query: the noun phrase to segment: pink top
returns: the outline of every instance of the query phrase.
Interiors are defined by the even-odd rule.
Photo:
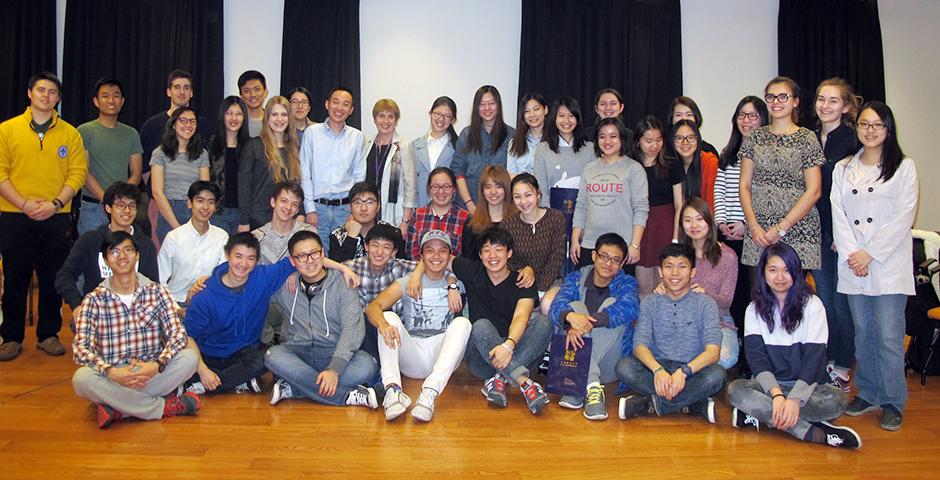
[[[729,326],[730,313],[729,309],[733,299],[736,285],[738,269],[738,257],[732,249],[723,243],[719,243],[721,250],[721,257],[717,265],[713,265],[705,258],[696,258],[696,271],[691,283],[701,285],[706,292],[717,304],[723,326]],[[732,321],[730,325],[734,329]]]

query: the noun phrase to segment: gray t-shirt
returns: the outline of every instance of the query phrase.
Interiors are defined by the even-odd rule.
[[[650,349],[656,359],[663,359],[687,363],[703,352],[706,345],[711,344],[720,346],[722,339],[717,305],[713,299],[707,295],[689,291],[686,295],[675,301],[668,295],[649,295],[642,301],[633,340],[634,347],[641,344]]]
[[[248,122],[249,132],[249,136],[253,138],[254,137],[259,137],[263,128],[263,117],[258,119],[249,118]]]
[[[156,165],[164,167],[164,192],[168,200],[186,200],[188,191],[191,185],[199,179],[199,168],[204,167],[209,168],[208,152],[204,149],[197,159],[190,161],[185,153],[177,154],[175,160],[171,161],[162,148],[158,147],[153,150],[150,166]]]
[[[419,300],[404,294],[401,300],[403,304],[401,318],[404,328],[411,336],[423,338],[443,334],[454,318],[454,314],[449,310],[447,294],[447,275],[436,281],[432,281],[426,276],[422,276],[422,296]],[[407,290],[407,285],[413,274],[409,274],[397,280],[403,291]]]
[[[583,168],[580,180],[580,185],[573,217],[573,227],[583,228],[581,243],[582,248],[594,248],[596,239],[601,235],[608,232],[618,233],[627,240],[632,239],[634,226],[641,226],[645,227],[649,210],[648,187],[646,172],[638,162],[628,157],[622,157],[617,161],[609,165],[600,160],[593,161]]]
[[[114,128],[109,128],[101,124],[96,120],[82,124],[77,129],[82,136],[84,147],[89,153],[89,172],[98,182],[104,191],[115,182],[127,180],[130,156],[134,154],[141,154],[143,150],[138,132],[133,128],[125,124],[118,122]],[[84,187],[83,194],[91,196],[90,191]]]

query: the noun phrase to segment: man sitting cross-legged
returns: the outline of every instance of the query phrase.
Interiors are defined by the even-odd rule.
[[[80,366],[73,376],[72,383],[77,394],[97,404],[97,422],[101,429],[124,417],[155,419],[177,415],[195,415],[200,406],[200,398],[191,392],[176,396],[177,387],[195,372],[199,357],[194,350],[185,348],[187,341],[186,331],[176,315],[173,302],[167,289],[134,271],[139,257],[138,248],[129,232],[111,232],[100,247],[113,274],[84,298],[76,320],[76,332],[73,342],[74,359]]]
[[[458,295],[450,302],[447,293],[458,288],[455,278],[449,283],[446,270],[451,251],[449,235],[441,231],[431,230],[423,236],[421,244],[423,272],[421,276],[422,294],[417,299],[404,293],[413,274],[403,276],[378,295],[366,308],[365,314],[381,335],[378,345],[381,366],[382,382],[386,389],[384,404],[386,419],[391,420],[403,414],[411,403],[410,397],[403,392],[401,386],[401,373],[412,378],[426,378],[416,405],[412,410],[412,417],[422,421],[430,421],[434,415],[436,397],[443,392],[451,375],[461,362],[471,330],[470,321],[464,317],[453,317],[463,309]],[[389,309],[402,300],[401,317]]]

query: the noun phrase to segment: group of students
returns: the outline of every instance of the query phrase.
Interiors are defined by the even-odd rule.
[[[28,111],[0,125],[0,202],[5,281],[0,359],[13,360],[22,350],[27,272],[36,267],[40,279],[39,348],[52,355],[65,353],[57,337],[60,294],[74,310],[75,391],[97,404],[99,427],[126,417],[153,418],[199,411],[199,395],[212,391],[261,392],[260,376],[274,372],[272,403],[297,396],[332,405],[383,406],[389,421],[406,412],[413,402],[401,389],[401,376],[426,379],[411,411],[417,420],[429,421],[450,376],[463,359],[483,382],[482,393],[495,406],[507,405],[507,384],[517,386],[534,415],[550,402],[531,374],[556,331],[573,350],[593,338],[588,384],[583,396],[563,396],[559,406],[580,409],[592,421],[607,418],[603,384],[619,379],[634,394],[619,399],[619,418],[684,412],[716,422],[714,396],[725,386],[726,370],[738,365],[743,377],[727,386],[735,428],[770,426],[808,441],[857,449],[862,441],[853,430],[828,423],[834,418],[882,409],[882,428],[898,430],[907,393],[903,368],[903,300],[913,293],[910,232],[917,201],[917,170],[900,149],[893,112],[883,102],[860,103],[841,79],[827,79],[816,89],[817,132],[798,127],[799,87],[786,76],[770,80],[762,98],[745,96],[734,110],[730,140],[721,153],[700,137],[701,113],[692,98],[678,97],[668,108],[669,127],[650,114],[629,131],[621,118],[624,100],[614,88],[597,92],[594,125],[586,126],[577,99],[561,96],[550,105],[537,93],[523,95],[515,128],[504,124],[499,90],[483,85],[474,96],[470,125],[456,135],[456,104],[446,96],[432,102],[429,132],[407,144],[394,131],[401,113],[393,99],[382,99],[372,108],[377,134],[371,140],[345,122],[355,107],[351,90],[335,87],[324,102],[328,115],[323,124],[309,121],[311,94],[302,87],[268,100],[263,74],[245,71],[238,83],[241,95],[223,99],[212,140],[204,145],[198,127],[206,123],[187,105],[193,94],[192,75],[174,70],[166,86],[171,108],[148,119],[139,134],[116,120],[123,102],[121,82],[105,78],[94,87],[99,118],[74,130],[55,113],[62,84],[48,72],[30,79]],[[66,235],[71,198],[81,190],[80,238],[70,250]],[[157,219],[152,241],[140,179],[147,177]],[[853,358],[858,394],[850,405],[846,396]],[[162,136],[149,155],[146,144],[162,126]],[[803,274],[811,270],[816,295]]]

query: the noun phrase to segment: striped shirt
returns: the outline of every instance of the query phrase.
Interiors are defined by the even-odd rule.
[[[111,366],[127,364],[136,359],[144,362],[157,361],[167,362],[187,345],[187,336],[184,326],[176,315],[172,298],[166,288],[138,273],[138,285],[133,294],[133,300],[129,309],[111,288],[111,278],[107,279],[97,288],[84,297],[79,314],[75,319],[76,331],[73,342],[74,361],[81,366],[86,366],[102,373]]]
[[[746,222],[745,216],[741,206],[739,193],[740,189],[740,164],[726,167],[725,170],[719,169],[716,176],[714,192],[715,224],[736,222],[737,221]]]

